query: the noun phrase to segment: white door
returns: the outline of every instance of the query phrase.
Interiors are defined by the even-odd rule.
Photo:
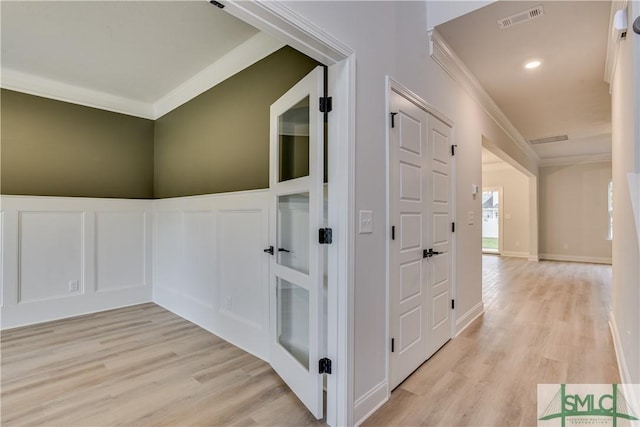
[[[270,187],[272,195],[272,206],[270,218],[270,234],[275,245],[271,247],[272,257],[270,265],[270,363],[275,370],[313,414],[316,418],[323,418],[322,376],[319,372],[319,359],[323,357],[322,285],[323,263],[323,252],[318,240],[318,232],[323,223],[323,116],[318,107],[319,99],[323,91],[324,78],[322,67],[318,67],[299,82],[271,106],[270,145],[271,154],[270,171]]]
[[[427,257],[428,278],[428,335],[427,358],[431,356],[451,338],[452,294],[452,281],[451,277],[453,257],[452,248],[452,182],[451,169],[452,157],[451,128],[441,121],[430,115],[429,119],[428,146],[428,160],[430,176],[428,183],[430,190],[428,191],[429,199],[430,244],[428,250],[432,248],[433,255]]]
[[[393,91],[391,97],[392,125],[390,137],[390,219],[392,225],[390,247],[390,333],[391,337],[390,382],[392,389],[396,387],[426,360],[451,337],[451,226],[450,221],[451,201],[451,176],[450,128],[429,114],[419,106]]]

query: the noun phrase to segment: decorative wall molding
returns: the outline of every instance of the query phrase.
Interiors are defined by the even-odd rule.
[[[535,161],[539,161],[539,157],[524,138],[492,99],[474,75],[435,29],[428,31],[429,44],[431,57],[442,67],[444,71],[460,84],[463,88],[481,107],[495,122],[515,144],[518,148]]]
[[[501,256],[507,257],[522,258],[527,259],[529,258],[529,254],[528,252],[508,251],[502,251]]]
[[[382,406],[387,402],[390,395],[390,391],[388,391],[388,384],[386,380],[371,388],[365,395],[364,395],[354,402],[354,426],[358,427],[368,418]]]
[[[4,196],[0,197],[2,211],[2,310],[0,327],[6,329],[65,318],[152,301],[151,266],[151,223],[145,219],[151,212],[152,200],[109,199],[62,197]]]
[[[455,337],[459,336],[462,332],[478,318],[483,315],[484,311],[484,305],[482,300],[457,319],[456,324],[456,328]]]
[[[554,254],[539,254],[539,258],[545,260],[559,261],[572,262],[591,263],[602,264],[612,264],[612,258],[608,257],[600,257],[582,256],[576,255]]]
[[[551,158],[541,158],[539,166],[541,167],[559,165],[567,165],[584,164],[595,163],[612,162],[612,153],[602,153],[600,154],[577,155],[575,156],[567,156]]]
[[[255,35],[194,76],[177,87],[160,99],[153,103],[147,103],[69,84],[12,70],[3,70],[1,76],[0,87],[7,89],[42,97],[138,117],[155,120],[169,112],[283,47],[286,44],[262,32]]]
[[[283,47],[284,43],[273,38],[263,32],[258,33],[197,74],[174,89],[152,105],[153,118],[157,119],[236,74]]]
[[[7,69],[2,70],[0,85],[2,88],[47,98],[123,114],[149,119],[154,119],[153,109],[152,105],[122,97],[57,81]]]

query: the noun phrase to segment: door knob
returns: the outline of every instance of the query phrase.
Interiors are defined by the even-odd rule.
[[[279,247],[278,252],[283,252],[290,253],[290,250],[284,248],[280,248]]]
[[[269,246],[269,248],[263,250],[263,252],[268,253],[271,255],[274,255],[274,248],[273,246]]]
[[[442,252],[435,251],[434,252],[432,248],[428,249],[423,250],[423,258],[426,258],[431,257],[435,255],[442,254]]]

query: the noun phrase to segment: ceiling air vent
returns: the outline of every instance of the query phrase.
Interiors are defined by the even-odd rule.
[[[499,20],[497,22],[500,29],[504,29],[530,20],[544,15],[544,11],[542,5],[536,7],[519,13]]]
[[[547,137],[543,138],[533,139],[529,139],[528,142],[533,145],[538,144],[550,143],[554,142],[567,141],[568,139],[568,135],[559,135],[557,136]]]

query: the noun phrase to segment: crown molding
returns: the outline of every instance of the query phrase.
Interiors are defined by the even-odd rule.
[[[260,32],[246,41],[154,103],[147,103],[114,95],[8,69],[2,70],[0,85],[3,88],[42,97],[138,117],[155,120],[274,52],[286,44],[262,32]]]
[[[529,157],[538,162],[540,158],[489,95],[477,79],[463,62],[435,29],[428,31],[430,55],[443,69],[449,75],[464,88],[464,89],[496,123],[515,144],[515,145]]]
[[[582,164],[595,163],[612,162],[612,153],[601,153],[599,154],[577,155],[573,156],[569,156],[546,158],[542,158],[540,161],[540,167],[562,165],[569,165]]]
[[[285,43],[275,39],[263,32],[259,32],[212,64],[174,89],[152,105],[155,120],[159,118],[220,83],[283,47]]]
[[[628,0],[613,0],[611,3],[609,22],[609,28],[607,42],[604,76],[604,82],[611,84],[616,66],[620,43],[614,37],[614,33],[613,22],[615,13],[620,10],[626,7]]]
[[[2,88],[56,100],[134,116],[154,120],[153,107],[149,104],[110,94],[77,86],[8,69],[3,69],[0,79],[0,84]]]

